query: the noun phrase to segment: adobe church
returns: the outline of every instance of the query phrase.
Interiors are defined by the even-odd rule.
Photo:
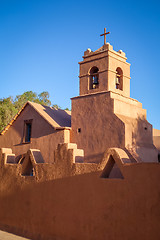
[[[93,52],[88,48],[84,53],[83,59],[80,63],[79,83],[80,87],[79,96],[72,98],[72,112],[48,107],[31,102],[27,102],[7,126],[3,130],[0,135],[0,229],[34,240],[74,240],[160,240],[160,186],[159,182],[160,170],[159,156],[160,150],[160,131],[152,128],[151,124],[146,119],[146,110],[142,108],[142,104],[134,99],[130,98],[130,64],[126,62],[127,58],[122,50],[115,51],[111,45],[106,42],[106,28],[104,34],[104,46]]]
[[[125,54],[122,50],[115,51],[109,43],[106,43],[106,28],[104,34],[104,46],[93,52],[89,49],[84,52],[83,61],[79,62],[80,67],[79,82],[79,96],[72,98],[72,114],[68,111],[42,106],[36,103],[28,102],[24,105],[20,111],[15,117],[1,133],[0,138],[0,148],[11,148],[15,156],[15,160],[17,164],[21,157],[30,149],[39,149],[42,155],[44,162],[49,163],[54,163],[54,153],[59,143],[75,143],[77,147],[76,160],[82,162],[99,163],[101,160],[105,151],[110,148],[114,147],[123,149],[130,157],[134,162],[158,162],[158,150],[155,146],[160,150],[159,143],[160,133],[157,129],[154,137],[155,145],[153,143],[153,134],[152,125],[146,119],[146,110],[142,108],[142,104],[134,99],[130,98],[130,65],[127,61]]]

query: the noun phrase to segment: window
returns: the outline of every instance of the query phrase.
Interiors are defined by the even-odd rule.
[[[99,72],[98,74],[99,69],[96,67],[92,67],[90,71],[89,78],[89,89],[95,89],[99,87]]]
[[[24,123],[24,138],[23,138],[25,143],[29,143],[31,140],[31,136],[32,124],[32,120],[25,120]]]
[[[78,128],[77,131],[79,133],[81,133],[81,128]]]
[[[116,89],[123,90],[123,73],[121,69],[121,68],[118,67],[116,70],[115,83],[115,85]]]

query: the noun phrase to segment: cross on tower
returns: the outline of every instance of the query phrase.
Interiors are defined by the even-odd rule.
[[[106,28],[104,28],[104,34],[99,35],[102,36],[104,36],[104,46],[106,43],[106,35],[109,34],[110,34],[110,32],[106,32]]]

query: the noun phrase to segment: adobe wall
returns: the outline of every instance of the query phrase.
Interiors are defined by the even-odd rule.
[[[125,147],[132,153],[136,153],[140,159],[140,161],[147,162],[158,162],[158,151],[154,145],[153,143],[152,130],[152,126],[145,118],[141,117],[133,118],[120,115],[116,115],[124,122],[125,126]]]
[[[104,152],[107,148],[114,147],[127,148],[130,153],[136,154],[139,159],[138,161],[149,162],[158,162],[158,151],[153,144],[152,126],[146,119],[146,110],[142,108],[142,104],[136,100],[129,98],[113,92],[102,92],[94,94],[86,95],[72,98],[72,120],[71,118],[72,126],[72,142],[77,143],[78,147],[84,149],[85,162],[99,162]]]
[[[75,142],[80,149],[84,149],[85,162],[99,162],[105,150],[110,147],[116,147],[125,148],[125,128],[124,124],[113,112],[113,99],[111,99],[108,91],[99,93],[72,98],[72,116],[71,120],[72,132],[72,142]]]
[[[156,129],[153,129],[153,142],[157,149],[158,149],[159,153],[160,153],[160,130]]]
[[[1,171],[0,178],[0,204],[1,208],[0,221],[0,229],[10,231],[30,238],[33,240],[69,240],[73,239],[80,240],[102,240],[106,239],[113,240],[160,240],[160,223],[159,219],[160,215],[160,185],[158,180],[160,173],[160,165],[157,163],[143,163],[141,164],[128,164],[122,167],[124,179],[108,179],[100,178],[101,171],[75,176],[58,179],[42,182],[38,182],[29,177],[21,180],[8,170],[9,178]]]
[[[69,134],[69,130],[56,130],[41,117],[30,105],[27,105],[10,128],[3,134],[5,135],[0,135],[0,148],[4,147],[7,148],[12,148],[13,154],[14,152],[16,156],[26,153],[28,149],[32,148],[33,149],[40,149],[45,162],[53,162],[54,160],[54,151],[56,148],[58,143],[63,143],[67,141],[69,140],[66,136],[70,135]],[[29,119],[33,119],[32,124],[31,137],[31,141],[32,142],[28,143],[23,142],[24,130],[24,120],[31,120]]]
[[[117,114],[123,115],[127,117],[135,118],[139,118],[140,117],[144,119],[146,119],[146,110],[142,108],[142,103],[138,101],[135,99],[129,98],[131,97],[126,97],[122,95],[119,93],[109,92],[111,98],[114,99],[114,113]]]

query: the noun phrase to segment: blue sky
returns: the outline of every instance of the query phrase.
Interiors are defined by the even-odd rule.
[[[83,53],[88,47],[94,51],[103,45],[103,39],[100,35],[105,27],[111,32],[107,40],[117,52],[120,48],[125,52],[129,63],[131,63],[131,97],[140,101],[147,110],[147,119],[156,128],[160,129],[160,64],[160,2],[155,0],[149,1],[138,0],[132,1],[125,0],[105,1],[100,0],[98,1],[73,1],[33,0],[0,0],[0,79],[1,83],[0,92],[0,98],[11,96],[15,96],[31,90],[37,93],[44,91],[49,91],[52,103],[57,104],[64,108],[70,106],[70,98],[78,95],[79,83],[79,69],[78,62],[82,60]]]

